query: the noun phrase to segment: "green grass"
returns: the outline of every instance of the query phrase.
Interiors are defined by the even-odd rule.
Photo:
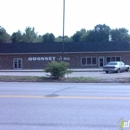
[[[111,82],[116,83],[116,82],[120,83],[118,82],[123,83],[130,83],[130,78],[117,78],[116,80],[114,79],[113,81],[109,81],[104,79],[105,80],[96,78],[88,77],[73,77],[63,78],[55,79],[51,77],[46,77],[30,76],[0,76],[0,82],[58,82],[63,83],[61,82],[66,83],[106,83]]]
[[[99,82],[100,80],[96,78],[88,77],[72,77],[70,80],[73,82]]]
[[[87,77],[78,77],[66,78],[54,79],[50,77],[45,77],[31,76],[0,76],[0,81],[7,82],[81,82],[79,83],[84,82],[98,82],[99,80],[95,78]]]
[[[39,77],[35,76],[0,76],[0,81],[11,82],[24,81],[35,81],[39,79]]]

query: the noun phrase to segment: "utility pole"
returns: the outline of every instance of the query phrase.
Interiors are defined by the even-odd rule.
[[[64,32],[65,20],[65,0],[63,0],[63,37],[62,50],[62,62],[64,59]]]

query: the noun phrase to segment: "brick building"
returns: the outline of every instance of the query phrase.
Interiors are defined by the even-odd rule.
[[[46,66],[48,62],[55,61],[61,61],[62,59],[62,43],[0,43],[0,69],[42,69]],[[110,61],[122,61],[130,65],[130,43],[126,42],[98,42],[96,43],[65,43],[64,46],[64,61],[69,62],[70,64],[69,68],[97,68],[102,67],[102,66]]]

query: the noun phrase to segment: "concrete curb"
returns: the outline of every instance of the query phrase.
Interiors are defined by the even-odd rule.
[[[0,70],[0,72],[44,72],[44,70],[40,69],[36,69],[28,70],[30,69],[26,70],[22,69],[24,70]],[[104,70],[100,69],[68,69],[71,70],[73,72],[102,72]]]

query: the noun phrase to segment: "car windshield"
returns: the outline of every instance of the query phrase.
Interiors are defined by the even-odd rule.
[[[117,63],[115,62],[109,62],[108,65],[117,65]]]

